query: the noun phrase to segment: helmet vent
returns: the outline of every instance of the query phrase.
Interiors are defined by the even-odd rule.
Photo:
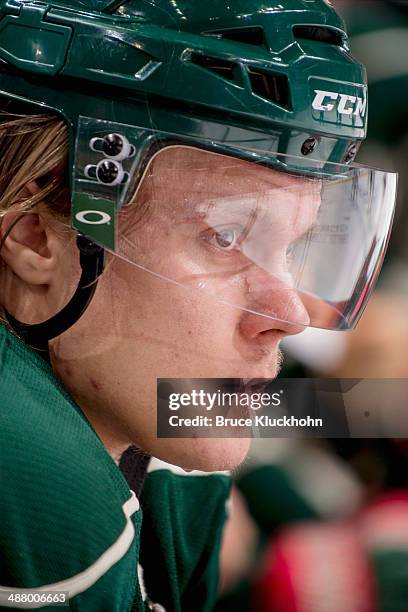
[[[259,46],[266,47],[267,45],[263,28],[259,27],[249,27],[247,28],[232,29],[207,32],[203,33],[208,36],[212,36],[216,38],[234,41],[236,42],[261,47]]]
[[[256,95],[269,100],[285,108],[291,108],[289,85],[288,79],[285,75],[264,71],[257,69],[249,68],[248,71],[253,91]]]
[[[294,26],[293,31],[295,38],[299,39],[316,41],[343,47],[344,46],[343,37],[341,33],[331,28],[320,26],[303,25],[299,26]]]
[[[191,58],[191,62],[230,81],[235,81],[235,70],[237,67],[235,63],[227,61],[217,58],[213,58],[205,55],[197,54],[192,54]]]

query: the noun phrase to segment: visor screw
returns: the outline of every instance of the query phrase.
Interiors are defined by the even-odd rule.
[[[124,139],[118,134],[111,134],[106,136],[103,140],[103,144],[102,149],[105,154],[110,157],[115,157],[121,154],[124,147]]]
[[[318,144],[318,140],[314,137],[310,137],[304,142],[301,148],[301,151],[304,156],[307,156],[311,154],[316,148]]]
[[[98,164],[96,174],[98,179],[101,183],[110,185],[115,184],[118,178],[120,170],[119,164],[113,161],[109,160],[104,160]]]
[[[353,143],[348,149],[344,160],[346,164],[350,163],[350,162],[354,161],[358,151],[358,147],[356,143]]]

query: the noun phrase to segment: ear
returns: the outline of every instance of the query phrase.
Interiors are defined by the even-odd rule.
[[[40,285],[49,284],[57,262],[57,254],[54,248],[53,232],[46,222],[44,216],[36,212],[21,212],[9,211],[3,218],[0,229],[0,239],[10,231],[5,240],[1,252],[1,256],[13,272],[23,281],[29,284]],[[39,187],[35,181],[26,184],[27,192],[33,195],[39,191]]]

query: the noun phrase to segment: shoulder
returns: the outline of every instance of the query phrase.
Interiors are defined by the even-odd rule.
[[[128,564],[134,573],[136,551],[135,532],[138,527],[139,501],[128,488],[125,480],[92,428],[53,375],[49,367],[16,340],[5,337],[3,333],[0,337],[0,517],[0,546],[2,553],[0,576],[1,587],[37,588],[57,584],[72,597],[82,594],[93,587],[100,578],[106,577],[120,560]],[[126,597],[132,596],[126,583],[127,592]]]
[[[223,529],[228,513],[228,502],[231,484],[229,473],[209,473],[196,471],[188,472],[154,458],[151,461],[142,491],[141,501],[143,512],[143,527],[141,541],[141,562],[145,572],[146,588],[152,599],[159,601],[168,609],[174,610],[187,609],[195,609],[196,602],[200,600],[201,610],[212,610],[215,603],[218,586],[218,563]],[[166,589],[161,588],[166,583]]]
[[[52,495],[54,502],[70,505],[75,502],[82,505],[83,491],[87,491],[87,504],[93,498],[110,509],[112,493],[116,492],[115,498],[129,498],[126,482],[82,411],[73,401],[54,374],[48,364],[17,340],[0,334],[0,450],[2,486],[8,488],[10,493],[27,496],[34,490],[36,497]],[[78,496],[79,489],[83,490]]]

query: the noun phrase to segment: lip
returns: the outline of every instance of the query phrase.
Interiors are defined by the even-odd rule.
[[[264,393],[267,387],[274,379],[272,378],[257,378],[247,379],[244,378],[240,379],[239,392],[244,393],[250,394],[255,393]]]

